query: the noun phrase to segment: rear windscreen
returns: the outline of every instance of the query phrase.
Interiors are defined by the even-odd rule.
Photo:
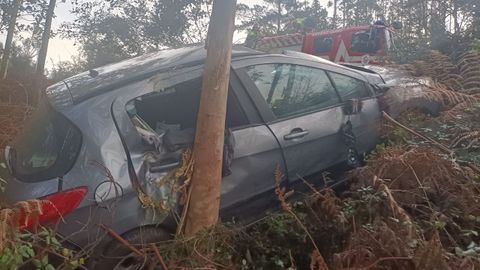
[[[80,131],[72,123],[59,113],[54,111],[48,104],[41,104],[34,113],[29,125],[25,129],[22,136],[15,143],[11,159],[13,172],[17,179],[27,182],[36,182],[50,179],[62,176],[70,170],[75,161],[81,146],[82,137]]]

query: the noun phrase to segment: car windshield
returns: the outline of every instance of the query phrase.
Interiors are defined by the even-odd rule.
[[[50,108],[47,104],[41,104],[38,108],[22,136],[16,142],[14,148],[14,156],[12,160],[13,171],[16,177],[22,180],[30,182],[40,181],[62,176],[71,168],[75,160],[81,144],[81,135],[78,129],[64,117]]]

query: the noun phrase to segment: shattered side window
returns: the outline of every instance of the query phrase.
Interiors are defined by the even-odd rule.
[[[175,151],[182,148],[186,148],[193,143],[201,92],[202,82],[201,78],[198,78],[167,87],[159,91],[153,92],[136,98],[128,103],[126,109],[135,127],[142,137],[152,144],[156,144],[157,147],[161,144],[164,150]],[[242,108],[239,104],[232,91],[229,90],[229,94],[227,103],[226,128],[234,128],[247,125],[248,121]]]

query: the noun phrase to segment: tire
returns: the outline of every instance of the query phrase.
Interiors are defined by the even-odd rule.
[[[126,246],[114,239],[112,239],[103,249],[89,265],[88,269],[97,270],[136,270],[147,269],[144,259],[137,256]],[[173,236],[162,228],[150,226],[135,229],[122,235],[123,238],[133,245],[138,246],[170,240]]]

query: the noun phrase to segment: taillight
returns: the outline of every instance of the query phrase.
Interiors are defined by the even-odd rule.
[[[25,209],[21,209],[21,214],[19,220],[19,229],[28,229],[37,225],[56,221],[75,210],[83,199],[88,191],[87,187],[80,187],[48,195],[38,199],[40,202],[40,213],[36,215],[29,214]]]

